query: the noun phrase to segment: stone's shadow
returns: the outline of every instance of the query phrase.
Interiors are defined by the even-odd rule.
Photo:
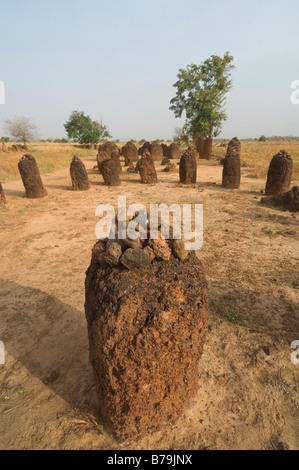
[[[13,196],[22,198],[26,198],[25,191],[26,190],[19,190],[7,189],[3,188],[4,190],[4,194],[7,196]]]
[[[0,279],[0,308],[1,314],[0,337],[4,343],[6,350],[15,359],[24,365],[29,372],[39,379],[53,391],[72,406],[76,407],[86,402],[96,406],[96,398],[91,367],[89,363],[89,351],[86,320],[83,310],[79,311],[45,292],[30,287],[26,287]],[[10,371],[5,367],[4,374]]]
[[[71,184],[70,186],[64,185],[47,184],[46,183],[46,188],[60,189],[61,190],[73,191]]]

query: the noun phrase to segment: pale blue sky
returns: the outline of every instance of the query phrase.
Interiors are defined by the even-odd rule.
[[[40,138],[65,136],[63,124],[74,109],[82,110],[95,119],[102,118],[115,139],[138,139],[173,138],[174,129],[182,124],[169,109],[169,102],[175,93],[173,86],[179,69],[191,63],[199,63],[213,54],[222,55],[228,50],[235,58],[234,87],[228,96],[227,105],[228,120],[223,127],[222,137],[258,137],[262,134],[271,135],[299,135],[299,107],[290,103],[290,85],[293,80],[299,80],[299,0],[208,0],[141,0],[0,0],[1,27],[0,32],[0,78],[6,85],[6,105],[0,105],[0,134],[4,134],[2,127],[3,120],[13,116],[29,116],[37,123]]]

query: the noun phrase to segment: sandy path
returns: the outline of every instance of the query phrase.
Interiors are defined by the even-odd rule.
[[[244,177],[240,191],[227,191],[220,187],[222,169],[216,162],[199,164],[197,185],[184,187],[178,183],[178,174],[165,174],[158,165],[159,183],[155,186],[141,186],[138,175],[122,174],[123,185],[119,188],[108,188],[103,185],[102,178],[94,169],[95,157],[85,160],[92,184],[91,191],[80,193],[71,192],[68,168],[42,177],[50,195],[43,200],[26,200],[21,180],[3,185],[9,205],[0,211],[1,241],[0,320],[0,339],[6,344],[6,366],[0,366],[0,448],[50,449],[118,449],[202,449],[266,449],[279,448],[283,442],[293,449],[299,449],[299,366],[290,364],[291,342],[299,339],[299,254],[298,215],[262,207],[259,202],[264,182]],[[199,254],[205,265],[210,286],[210,326],[204,355],[199,367],[200,392],[177,424],[137,442],[118,443],[93,421],[96,403],[93,381],[88,359],[88,348],[84,309],[84,280],[95,238],[95,207],[102,202],[116,204],[118,195],[126,195],[129,203],[204,203],[204,246]]]

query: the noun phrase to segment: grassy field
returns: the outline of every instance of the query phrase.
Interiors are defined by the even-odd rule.
[[[299,142],[267,142],[263,143],[253,142],[242,142],[242,166],[248,169],[250,176],[265,179],[267,175],[269,164],[273,156],[284,148],[293,158],[294,162],[294,168],[293,181],[299,181]],[[78,154],[82,158],[88,157],[94,151],[75,148],[73,144],[39,143],[31,143],[28,147],[28,152],[34,155],[38,163],[41,173],[49,173],[61,167],[69,165],[74,154]],[[17,163],[25,151],[21,152],[0,153],[0,182],[4,183],[10,181],[18,179],[19,175]],[[226,150],[217,143],[214,147],[214,155],[224,157]],[[120,148],[122,144],[118,144]],[[13,145],[10,142],[9,146]]]
[[[18,162],[25,153],[31,153],[36,159],[41,173],[50,173],[61,167],[70,165],[72,158],[76,154],[82,158],[88,157],[92,152],[92,150],[82,149],[75,148],[73,144],[40,143],[29,143],[27,152],[23,151],[4,153],[0,153],[0,182],[4,183],[6,182],[15,180],[20,178],[18,167]],[[7,144],[7,146],[11,147],[12,143]]]

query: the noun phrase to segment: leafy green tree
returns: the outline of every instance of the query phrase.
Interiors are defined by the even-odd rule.
[[[176,95],[170,102],[170,108],[174,113],[176,118],[181,118],[185,111],[186,116],[185,131],[191,140],[196,140],[198,137],[213,138],[214,133],[219,134],[223,123],[227,118],[224,108],[226,103],[226,96],[228,92],[232,87],[231,73],[235,67],[233,64],[233,58],[228,52],[222,57],[213,55],[208,59],[199,65],[194,64],[188,65],[186,69],[179,69],[177,82],[173,85],[176,89]]]
[[[83,144],[94,143],[92,144],[98,143],[102,140],[108,138],[112,138],[106,126],[102,122],[98,121],[93,121],[89,116],[85,116],[84,112],[80,112],[76,110],[72,112],[68,121],[64,125],[69,138],[73,141]]]
[[[266,142],[267,140],[266,136],[262,135],[259,139],[258,141],[261,142]]]
[[[0,142],[2,142],[6,143],[10,142],[10,138],[8,137],[1,137]]]

